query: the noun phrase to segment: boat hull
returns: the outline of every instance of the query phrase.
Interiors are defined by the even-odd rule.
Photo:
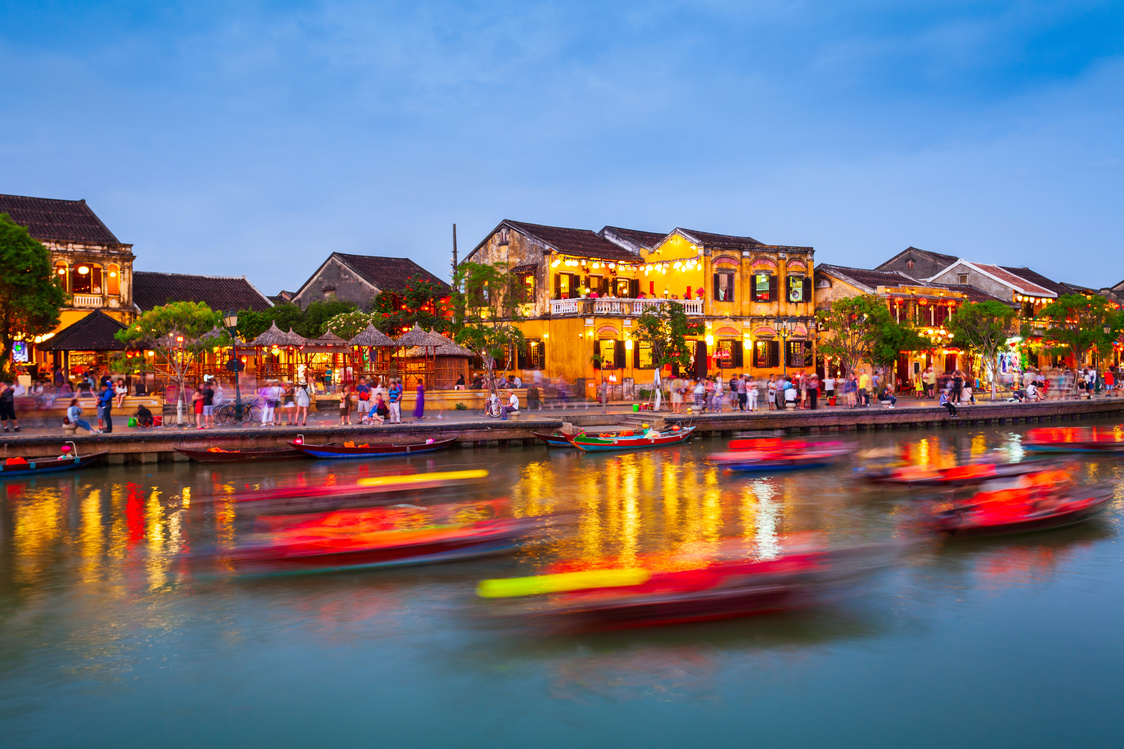
[[[939,531],[952,538],[970,538],[1003,536],[1052,530],[1087,521],[1099,514],[1106,507],[1111,496],[1107,495],[1098,497],[1091,502],[1045,516],[1030,516],[1002,523],[976,523],[966,519],[954,510],[941,513],[937,519],[937,526]]]
[[[620,437],[608,439],[592,438],[579,436],[574,438],[571,444],[584,452],[602,452],[635,450],[681,444],[689,439],[696,427],[688,427],[677,433],[654,438],[645,438],[641,436],[629,437]]]
[[[532,432],[533,436],[548,445],[554,447],[571,447],[572,437],[568,435],[550,434],[539,432]]]
[[[175,447],[176,451],[194,461],[202,463],[236,463],[278,461],[288,460],[307,459],[307,455],[297,450],[288,447],[282,448],[257,448],[239,449],[221,452],[213,452],[203,449],[195,449]]]
[[[289,442],[291,447],[310,457],[321,459],[363,459],[402,456],[436,452],[450,448],[456,441],[456,437],[429,443],[374,445],[352,447],[332,444],[317,445],[305,443]]]
[[[15,465],[0,464],[0,480],[51,473],[65,472],[95,465],[104,461],[109,454],[108,450],[101,452],[64,460],[54,458],[32,459],[25,464]]]

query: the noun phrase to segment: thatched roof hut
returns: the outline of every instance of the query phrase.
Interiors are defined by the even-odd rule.
[[[276,321],[273,321],[269,329],[261,334],[248,344],[249,346],[263,348],[275,346],[288,346],[293,345],[285,332],[281,331],[277,326]]]
[[[374,327],[370,322],[366,328],[348,342],[348,345],[354,347],[394,347],[397,345],[394,340]]]
[[[304,346],[309,341],[298,334],[291,328],[284,334],[289,341],[289,345],[296,346]]]
[[[416,322],[414,327],[409,331],[394,341],[395,345],[402,348],[421,347],[431,349],[443,345],[450,340],[438,334],[424,331]]]

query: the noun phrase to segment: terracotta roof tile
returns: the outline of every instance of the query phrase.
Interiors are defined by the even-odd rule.
[[[75,201],[10,195],[0,195],[0,214],[6,214],[16,223],[27,228],[31,236],[40,241],[71,242],[94,244],[121,245],[119,241],[86,204],[84,200]]]
[[[637,255],[613,243],[596,233],[589,230],[549,226],[506,220],[502,223],[510,225],[525,234],[539,240],[554,250],[567,255],[600,259],[632,261],[639,260]]]
[[[765,246],[763,243],[751,237],[717,234],[680,228],[678,230],[685,235],[693,238],[698,242],[708,247],[720,247],[732,249],[750,249]]]
[[[981,264],[973,264],[977,267],[1018,289],[1026,294],[1040,296],[1050,296],[1054,292],[1015,274],[995,265]]]
[[[219,311],[249,309],[263,312],[272,306],[269,300],[244,277],[226,277],[135,271],[133,279],[133,298],[136,305],[144,312],[173,301],[205,302],[211,309]]]
[[[661,244],[666,237],[668,233],[657,233],[612,226],[606,226],[598,233],[603,235],[607,232],[612,232],[630,241],[639,246],[649,249],[653,249]]]
[[[1026,267],[1015,267],[999,266],[1004,270],[1019,277],[1048,290],[1053,291],[1060,296],[1069,293],[1071,293],[1066,284],[1056,282]]]
[[[438,285],[445,291],[451,291],[450,285],[408,258],[348,254],[336,252],[334,255],[348,265],[365,280],[380,290],[401,291],[405,289],[408,281],[411,277],[432,282]]]
[[[36,349],[51,351],[120,351],[125,349],[126,345],[115,338],[116,333],[126,326],[98,309],[87,315],[59,332],[50,338],[36,345]]]

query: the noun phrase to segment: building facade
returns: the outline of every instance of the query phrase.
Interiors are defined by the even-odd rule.
[[[395,292],[403,290],[411,278],[432,282],[447,294],[450,288],[447,283],[408,258],[358,255],[333,252],[296,292],[289,294],[289,300],[305,309],[314,301],[341,300],[350,302],[360,309],[369,309],[380,292],[384,290]]]
[[[650,349],[636,337],[636,320],[645,311],[666,301],[682,305],[693,326],[690,375],[748,373],[763,375],[785,371],[810,371],[814,363],[813,248],[764,244],[752,238],[677,228],[665,234],[607,227],[598,232],[504,220],[466,256],[465,261],[486,264],[503,264],[516,278],[522,301],[518,323],[528,342],[507,364],[524,378],[535,368],[573,380],[584,380],[590,389],[604,378],[626,393],[630,387],[651,383],[655,375]]]

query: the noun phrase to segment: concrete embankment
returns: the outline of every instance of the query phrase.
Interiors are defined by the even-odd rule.
[[[370,444],[403,443],[457,437],[459,448],[536,444],[533,431],[551,432],[566,423],[588,428],[626,423],[639,417],[657,424],[661,415],[668,424],[697,425],[699,435],[731,435],[736,433],[781,430],[788,433],[825,433],[853,430],[894,429],[934,429],[1005,424],[1063,422],[1124,416],[1124,397],[1085,401],[1053,401],[1032,404],[988,403],[959,407],[960,417],[952,420],[943,408],[911,406],[894,409],[876,408],[828,408],[805,411],[704,414],[700,416],[621,412],[601,413],[596,410],[525,414],[506,422],[495,419],[433,420],[390,426],[337,426],[224,428],[213,430],[169,427],[147,430],[123,430],[115,434],[71,437],[58,433],[11,436],[0,439],[0,458],[56,455],[63,441],[73,440],[81,453],[109,450],[111,463],[161,462],[184,458],[174,448],[206,448],[281,447],[298,436],[313,444],[351,440]]]

